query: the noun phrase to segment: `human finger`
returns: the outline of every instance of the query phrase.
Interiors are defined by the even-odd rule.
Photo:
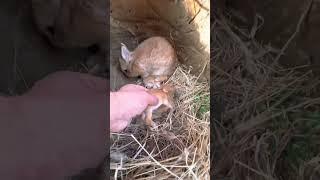
[[[159,99],[155,96],[149,93],[146,93],[145,99],[146,99],[148,105],[154,105],[158,104]]]
[[[132,84],[128,84],[124,86],[119,89],[119,91],[123,92],[126,91],[144,91],[148,90],[144,87],[139,85]]]

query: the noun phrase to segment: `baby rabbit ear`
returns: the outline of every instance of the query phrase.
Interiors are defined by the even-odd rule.
[[[123,59],[127,62],[131,61],[131,53],[128,49],[125,44],[121,43],[121,55]]]

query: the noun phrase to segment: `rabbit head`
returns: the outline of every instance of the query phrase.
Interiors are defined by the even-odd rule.
[[[33,17],[38,28],[49,40],[55,46],[64,48],[75,47],[87,47],[95,44],[99,45],[108,41],[106,36],[108,19],[107,16],[107,8],[105,0],[63,0],[65,1],[57,0],[32,0]]]
[[[120,66],[123,73],[128,77],[141,77],[145,85],[150,86],[156,88],[160,86],[161,82],[165,81],[174,71],[177,63],[177,60],[174,48],[172,46],[169,41],[162,37],[158,36],[154,36],[147,39],[142,42],[132,51],[128,50],[125,44],[121,43],[121,51]]]

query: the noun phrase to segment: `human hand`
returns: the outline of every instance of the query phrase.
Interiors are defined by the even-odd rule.
[[[67,176],[75,175],[84,169],[97,167],[107,154],[107,149],[106,145],[107,139],[107,100],[108,82],[104,79],[84,74],[72,72],[58,72],[49,75],[36,83],[29,91],[20,96],[3,100],[0,106],[10,104],[11,110],[5,110],[5,112],[13,112],[9,119],[10,125],[4,124],[0,130],[3,134],[2,138],[10,137],[9,140],[3,139],[3,148],[0,157],[3,160],[0,166],[5,168],[0,169],[0,174],[4,173],[8,174],[8,179],[22,179],[26,180],[41,179],[54,180],[63,179]],[[142,112],[148,104],[152,104],[157,101],[153,96],[149,95],[144,87],[133,85],[126,85],[116,92],[111,97],[111,109],[110,130],[114,133],[125,128],[130,122],[132,117]],[[8,162],[5,159],[16,162],[15,166],[7,166]],[[15,142],[16,146],[12,147],[10,142]],[[4,129],[10,127],[10,130]]]
[[[117,132],[121,131],[127,127],[131,123],[132,118],[142,113],[146,109],[148,105],[154,105],[158,103],[158,99],[154,96],[146,92],[148,90],[141,86],[130,84],[128,84],[119,89],[119,91],[110,93],[110,132]]]
[[[17,149],[12,149],[12,146],[4,146],[4,153],[0,154],[1,157],[11,157],[11,161],[17,162],[12,174],[26,180],[30,179],[41,179],[54,180],[63,179],[67,176],[72,176],[87,168],[95,168],[104,159],[107,154],[107,149],[106,145],[107,139],[107,104],[108,82],[104,79],[84,74],[72,72],[58,72],[52,74],[37,82],[31,90],[21,96],[12,98],[10,101],[15,114],[11,119],[10,131],[1,131],[8,134],[4,137],[10,137],[10,141],[17,143]]]

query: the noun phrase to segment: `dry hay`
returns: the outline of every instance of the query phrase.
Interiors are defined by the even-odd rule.
[[[320,158],[319,143],[320,118],[319,77],[314,76],[313,72],[308,70],[308,65],[286,69],[280,66],[276,60],[285,52],[285,47],[279,50],[267,45],[262,45],[255,40],[255,32],[263,26],[257,22],[251,30],[242,29],[233,24],[228,15],[216,14],[212,27],[213,31],[211,32],[212,44],[211,58],[213,59],[211,67],[213,88],[211,92],[212,100],[211,99],[213,119],[212,124],[214,140],[212,144],[214,151],[210,153],[213,157],[212,172],[216,179],[247,179],[255,180],[264,179],[268,180],[279,179],[319,179]]]
[[[133,123],[122,133],[113,133],[111,138],[113,142],[111,148],[111,161],[110,166],[114,179],[143,179],[209,179],[209,125],[209,87],[207,83],[203,82],[198,82],[198,77],[192,75],[185,68],[179,67],[168,81],[177,87],[177,92],[175,97],[176,103],[176,108],[167,115],[159,119],[154,120],[159,124],[158,131],[150,131],[143,125],[140,119]]]
[[[187,66],[192,65],[192,69],[184,67],[178,67],[173,76],[169,79],[168,83],[173,83],[177,88],[176,99],[176,108],[171,112],[155,120],[159,124],[158,131],[149,131],[138,117],[123,133],[115,133],[111,135],[110,166],[112,177],[109,179],[209,179],[209,106],[209,86],[204,77],[208,77],[208,69],[209,55],[205,47],[200,41],[200,35],[195,24],[191,23],[196,19],[186,9],[186,1],[176,1],[177,4],[173,4],[170,0],[159,3],[158,1],[140,0],[138,1],[130,1],[131,5],[117,1],[112,1],[115,7],[120,4],[124,8],[112,8],[111,21],[111,48],[115,58],[110,59],[112,63],[111,73],[115,74],[112,78],[120,79],[121,74],[117,71],[117,60],[120,52],[116,52],[120,49],[120,42],[128,43],[131,49],[148,37],[159,35],[167,38],[172,44],[176,50],[180,63]],[[134,16],[127,13],[126,8],[138,10]],[[200,12],[200,7],[195,6],[198,13]],[[209,21],[209,15],[205,19]],[[191,3],[193,0],[187,1]],[[145,6],[149,8],[142,8]],[[165,5],[169,6],[164,8]]]

